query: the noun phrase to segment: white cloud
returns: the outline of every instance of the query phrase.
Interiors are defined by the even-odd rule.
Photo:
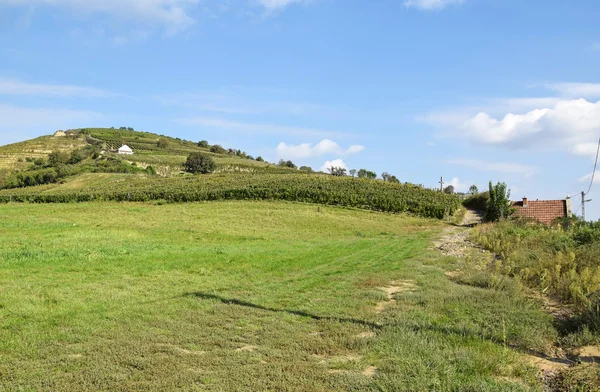
[[[448,161],[449,164],[463,166],[484,171],[490,171],[504,173],[511,173],[522,174],[526,176],[532,176],[536,169],[530,166],[515,163],[497,162],[490,162],[473,159],[456,159]]]
[[[564,82],[560,83],[545,83],[546,87],[563,95],[571,97],[582,98],[589,98],[600,97],[600,83],[569,83]]]
[[[293,4],[297,4],[306,3],[308,0],[257,0],[257,3],[264,7],[268,11],[277,11],[282,9]]]
[[[345,154],[347,155],[351,155],[359,153],[365,150],[365,147],[361,145],[352,145],[346,150]]]
[[[590,183],[588,182],[592,179],[593,173],[591,173],[587,175],[580,178],[579,181],[582,183]],[[596,171],[593,184],[600,184],[600,171]]]
[[[438,10],[450,5],[454,5],[463,4],[466,0],[406,0],[404,4],[407,7],[417,8],[423,10]]]
[[[112,93],[104,90],[95,88],[71,85],[45,84],[40,84],[28,83],[17,80],[8,79],[0,77],[0,95],[22,95],[26,96],[55,97],[70,98],[74,97],[93,98],[101,98],[118,96],[119,94]]]
[[[289,145],[283,142],[278,145],[276,149],[276,153],[279,158],[292,159],[302,159],[327,155],[350,155],[362,152],[365,148],[364,146],[356,145],[350,146],[346,151],[337,143],[328,139],[324,139],[313,147],[310,143],[305,143],[298,145]]]
[[[591,150],[589,145],[597,140],[600,129],[600,102],[590,102],[584,99],[559,101],[552,107],[535,109],[523,114],[508,113],[502,118],[494,118],[483,111],[472,117],[454,124],[456,134],[479,144],[499,146],[514,149],[525,149],[549,146],[556,147],[565,147],[574,154],[589,154]],[[449,125],[448,121],[443,125]]]
[[[330,161],[326,161],[323,165],[319,170],[319,171],[324,172],[328,172],[328,169],[332,167],[342,168],[347,170],[349,168],[348,167],[345,162],[341,159],[337,159]]]
[[[197,116],[177,119],[177,122],[186,125],[193,125],[216,129],[222,129],[243,132],[281,135],[281,134],[301,136],[319,136],[323,137],[334,136],[347,136],[347,133],[312,128],[291,126],[272,124],[265,124],[241,122],[224,119],[208,117]]]
[[[0,0],[0,6],[46,6],[62,8],[82,14],[103,14],[118,19],[140,22],[144,24],[162,26],[169,33],[179,32],[191,26],[194,22],[188,11],[189,7],[198,4],[199,0]]]

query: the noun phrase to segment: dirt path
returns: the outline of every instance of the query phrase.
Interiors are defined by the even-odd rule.
[[[491,261],[495,256],[476,244],[470,241],[469,236],[472,228],[483,221],[483,217],[475,211],[467,210],[464,218],[460,225],[449,226],[444,231],[441,237],[434,244],[435,248],[445,255],[458,258],[464,258],[476,252],[489,255]],[[540,369],[542,378],[546,381],[556,376],[558,372],[571,366],[573,363],[560,349],[560,353],[554,357],[547,356],[542,354],[534,353],[523,354],[525,360],[534,366]],[[597,350],[591,350],[591,354],[584,350],[578,355],[585,360],[589,357],[593,359],[595,354],[600,354]],[[461,274],[461,270],[447,272],[446,274],[451,280]]]
[[[450,226],[444,230],[442,237],[434,243],[435,248],[447,256],[451,256],[460,258],[464,258],[468,254],[473,251],[474,248],[478,248],[485,253],[486,251],[481,249],[469,240],[470,229],[478,224],[482,222],[482,217],[479,213],[468,209],[460,225]]]

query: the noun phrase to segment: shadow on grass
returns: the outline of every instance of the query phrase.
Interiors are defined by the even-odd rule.
[[[540,352],[523,347],[519,345],[503,342],[491,335],[463,328],[459,328],[452,326],[443,327],[430,325],[424,325],[405,323],[404,327],[412,330],[418,334],[424,331],[443,334],[456,335],[486,340],[495,344],[502,345],[513,350],[552,362],[571,366],[574,362],[568,359],[552,357]],[[304,311],[272,308],[237,299],[233,298],[227,298],[216,295],[199,292],[193,292],[182,295],[185,297],[193,297],[205,300],[216,300],[225,304],[229,304],[278,313],[285,313],[320,321],[325,320],[356,324],[375,330],[380,330],[385,327],[394,325],[396,323],[390,323],[383,325],[358,319],[315,315]]]
[[[376,330],[382,329],[381,325],[363,320],[349,318],[315,315],[304,311],[272,308],[233,298],[227,298],[216,295],[199,292],[193,292],[191,293],[185,293],[184,296],[189,297],[194,297],[206,300],[217,300],[225,304],[230,304],[277,313],[286,313],[302,317],[307,317],[317,321],[325,320],[357,324]]]

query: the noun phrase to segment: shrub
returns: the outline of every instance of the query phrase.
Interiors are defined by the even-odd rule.
[[[331,175],[336,176],[345,176],[346,174],[346,169],[341,167],[333,167],[333,166],[328,169],[328,170]]]
[[[70,158],[66,153],[58,151],[56,151],[49,154],[48,159],[48,164],[51,166],[55,167],[59,165],[60,164],[66,164],[69,162]],[[38,161],[36,160],[36,165],[41,166],[37,163]]]
[[[474,194],[466,199],[463,203],[464,207],[475,210],[480,212],[484,212],[486,210],[489,199],[489,192],[484,192],[482,193]]]
[[[294,169],[298,168],[297,167],[291,160],[285,161],[283,159],[278,162],[278,166],[282,167],[286,167]]]
[[[260,162],[264,162],[264,159],[260,156],[259,155],[256,159],[256,161]]]
[[[364,169],[360,169],[358,172],[358,177],[360,178],[375,179],[377,178],[377,174],[374,172]]]
[[[184,167],[186,172],[197,174],[196,173],[206,174],[211,173],[215,170],[216,166],[213,158],[208,155],[201,153],[191,153],[188,157]]]
[[[485,219],[489,222],[496,222],[510,217],[513,213],[512,203],[510,200],[510,190],[507,189],[506,183],[498,183],[494,186],[490,180],[489,187],[489,199],[486,208]]]
[[[214,145],[210,147],[210,151],[213,153],[218,154],[225,154],[228,152],[222,146],[218,145]]]
[[[197,145],[198,147],[203,148],[208,148],[209,146],[208,142],[205,140],[203,140],[197,143]]]
[[[162,148],[164,149],[168,147],[169,145],[169,141],[166,139],[162,138],[158,140],[157,145],[158,148]]]

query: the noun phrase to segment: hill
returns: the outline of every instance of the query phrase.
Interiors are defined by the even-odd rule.
[[[441,219],[454,213],[461,205],[456,197],[411,185],[372,179],[312,173],[283,165],[275,165],[254,158],[241,151],[187,141],[162,135],[123,129],[86,128],[70,131],[67,137],[45,137],[0,148],[13,159],[26,156],[33,145],[38,146],[36,151],[51,152],[47,159],[26,157],[24,162],[30,166],[8,172],[0,180],[0,202],[20,201],[35,202],[73,202],[105,200],[132,201],[163,200],[169,202],[183,202],[213,200],[283,200],[345,206],[395,213],[408,212],[422,216]],[[182,172],[188,153],[201,152],[212,156],[216,163],[215,173],[208,175],[193,175]],[[113,151],[125,143],[134,150],[134,155],[119,155]]]

